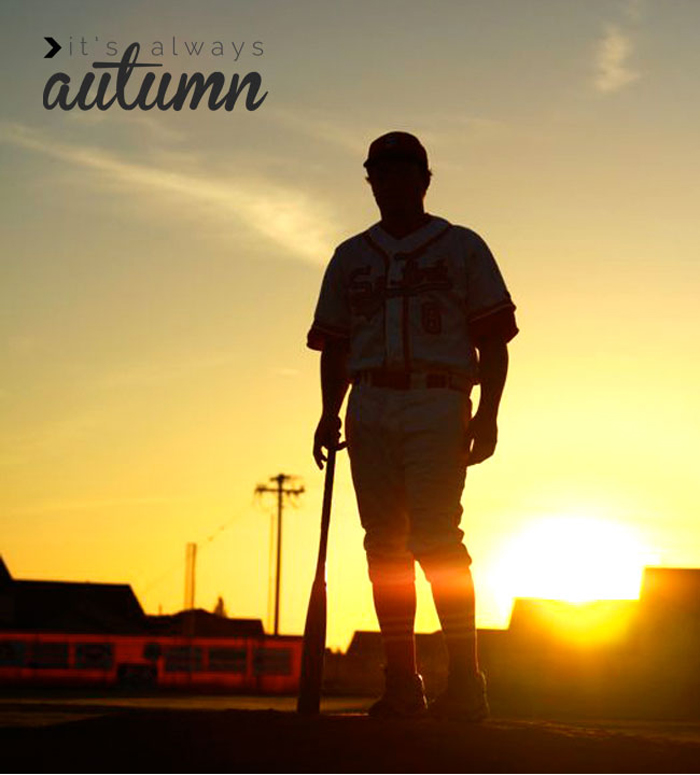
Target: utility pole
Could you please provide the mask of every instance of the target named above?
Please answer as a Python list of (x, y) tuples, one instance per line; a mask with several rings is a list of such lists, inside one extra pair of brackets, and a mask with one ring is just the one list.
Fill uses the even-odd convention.
[(184, 610), (190, 610), (194, 609), (195, 597), (195, 589), (196, 557), (197, 543), (188, 543), (186, 547), (185, 590)]
[(186, 544), (185, 581), (185, 589), (184, 612), (182, 620), (183, 636), (191, 638), (194, 636), (195, 628), (195, 592), (196, 558), (197, 544), (192, 542)]
[(280, 473), (276, 476), (270, 477), (270, 481), (276, 483), (276, 487), (267, 487), (263, 485), (257, 485), (255, 492), (256, 494), (273, 493), (277, 493), (277, 535), (276, 558), (275, 591), (274, 628), (274, 635), (279, 635), (279, 617), (280, 595), (281, 567), (282, 525), (283, 496), (298, 496), (304, 492), (304, 487), (292, 488), (285, 488), (284, 483), (296, 477)]

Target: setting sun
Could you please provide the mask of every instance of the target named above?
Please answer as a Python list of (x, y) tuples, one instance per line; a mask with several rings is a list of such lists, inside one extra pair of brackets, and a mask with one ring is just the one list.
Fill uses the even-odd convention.
[(578, 603), (595, 600), (624, 599), (638, 599), (644, 564), (650, 563), (653, 559), (630, 528), (610, 521), (594, 518), (563, 516), (541, 519), (514, 536), (505, 547), (495, 569), (494, 575), (500, 593), (504, 598), (526, 597), (565, 601)]

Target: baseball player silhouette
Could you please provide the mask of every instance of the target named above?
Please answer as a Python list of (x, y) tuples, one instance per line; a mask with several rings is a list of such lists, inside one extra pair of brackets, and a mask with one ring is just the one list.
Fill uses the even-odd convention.
[[(380, 717), (430, 716), (478, 722), (488, 715), (485, 678), (478, 666), (471, 559), (462, 540), (460, 503), (467, 468), (493, 455), (497, 440), (497, 415), (508, 367), (507, 343), (517, 334), (513, 303), (489, 247), (474, 231), (425, 212), (424, 198), (432, 177), (425, 149), (415, 136), (397, 130), (372, 141), (364, 166), (382, 220), (338, 246), (326, 269), (306, 346), (321, 351), (322, 414), (314, 436), (313, 455), (320, 469), (326, 460), (323, 450), (339, 443), (341, 423), (339, 412), (348, 388), (352, 384), (346, 411), (345, 433), (374, 598), (386, 659), (385, 694), (369, 708), (369, 715)], [(415, 566), (416, 559), (430, 583), (449, 658), (447, 690), (428, 707), (416, 665), (414, 625), (416, 607)], [(479, 409), (472, 415), (471, 389), (480, 383)]]

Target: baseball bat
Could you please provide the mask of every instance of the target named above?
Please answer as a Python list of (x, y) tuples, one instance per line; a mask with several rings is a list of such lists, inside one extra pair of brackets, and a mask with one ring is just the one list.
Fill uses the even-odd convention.
[(335, 465), (336, 450), (341, 447), (331, 446), (328, 450), (326, 466), (321, 523), (321, 537), (315, 575), (311, 591), (304, 632), (299, 693), (296, 712), (306, 715), (317, 715), (320, 710), (326, 635), (327, 609), (326, 586), (326, 558)]

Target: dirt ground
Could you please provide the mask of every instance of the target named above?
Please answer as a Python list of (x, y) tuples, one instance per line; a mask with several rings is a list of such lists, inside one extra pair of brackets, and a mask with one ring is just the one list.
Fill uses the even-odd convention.
[(525, 720), (495, 718), (479, 726), (429, 721), (375, 721), (355, 712), (326, 712), (312, 720), (300, 717), (291, 710), (230, 709), (221, 697), (215, 702), (174, 703), (74, 701), (56, 702), (5, 700), (0, 704), (0, 747), (4, 772), (228, 772), (307, 773), (482, 772), (630, 772), (700, 772), (700, 723), (679, 723)]

